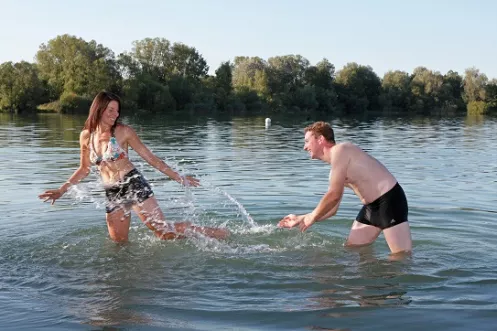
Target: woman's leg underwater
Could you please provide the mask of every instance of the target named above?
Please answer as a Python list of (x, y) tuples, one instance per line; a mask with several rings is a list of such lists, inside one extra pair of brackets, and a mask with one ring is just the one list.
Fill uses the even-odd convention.
[(117, 242), (124, 242), (128, 241), (128, 237), (130, 224), (130, 212), (122, 208), (118, 208), (106, 214), (106, 220), (109, 234), (111, 239)]
[(141, 203), (135, 204), (133, 208), (144, 224), (153, 231), (156, 236), (163, 240), (176, 239), (182, 239), (186, 237), (186, 233), (190, 231), (198, 233), (218, 239), (225, 239), (229, 234), (228, 230), (221, 228), (201, 227), (192, 225), (190, 222), (180, 222), (172, 224), (167, 223), (161, 209), (160, 208), (155, 197), (150, 197)]

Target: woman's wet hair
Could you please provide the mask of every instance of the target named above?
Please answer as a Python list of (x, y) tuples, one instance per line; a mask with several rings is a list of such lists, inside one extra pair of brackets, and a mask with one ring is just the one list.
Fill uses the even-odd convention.
[(97, 126), (101, 119), (103, 113), (111, 101), (116, 101), (118, 104), (118, 116), (114, 124), (111, 129), (113, 133), (117, 125), (119, 117), (121, 113), (121, 101), (119, 97), (115, 94), (107, 91), (102, 91), (97, 94), (94, 99), (90, 107), (89, 114), (84, 126), (84, 129), (88, 129), (90, 133), (96, 130)]

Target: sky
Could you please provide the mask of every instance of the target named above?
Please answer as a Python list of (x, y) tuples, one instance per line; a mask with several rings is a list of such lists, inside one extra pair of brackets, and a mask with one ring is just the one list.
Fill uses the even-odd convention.
[(82, 38), (87, 41), (94, 40), (117, 53), (132, 50), (132, 42), (146, 38), (161, 38), (195, 47), (206, 60), (212, 74), (223, 61), (233, 60), (235, 56), (258, 56), (266, 60), (272, 56), (300, 54), (314, 64), (326, 57), (338, 70), (350, 62), (368, 65), (381, 77), (389, 70), (401, 70), (411, 73), (418, 65), (443, 73), (453, 70), (463, 74), (465, 69), (475, 67), (490, 78), (497, 78), (497, 0), (466, 0), (345, 0), (341, 1), (327, 0), (244, 0), (164, 0), (118, 1), (72, 0), (68, 1), (50, 0), (0, 0), (0, 63), (10, 61), (17, 62), (22, 60), (33, 62), (40, 45), (59, 35), (67, 34)]

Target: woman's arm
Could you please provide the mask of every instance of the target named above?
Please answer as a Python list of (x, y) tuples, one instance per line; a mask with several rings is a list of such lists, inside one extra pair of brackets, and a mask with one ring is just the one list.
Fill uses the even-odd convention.
[(134, 150), (148, 163), (152, 166), (172, 179), (182, 184), (187, 184), (193, 186), (198, 186), (199, 184), (198, 179), (188, 176), (183, 177), (178, 173), (173, 170), (168, 165), (149, 150), (142, 142), (134, 130), (130, 126), (125, 126), (125, 135), (128, 143), (130, 147)]
[(86, 129), (80, 133), (80, 165), (79, 167), (66, 182), (57, 189), (53, 190), (48, 190), (39, 195), (39, 199), (44, 199), (44, 201), (52, 200), (51, 204), (53, 205), (55, 201), (61, 197), (68, 190), (70, 186), (78, 184), (82, 180), (87, 177), (90, 172), (90, 162), (88, 140), (89, 142), (89, 133)]

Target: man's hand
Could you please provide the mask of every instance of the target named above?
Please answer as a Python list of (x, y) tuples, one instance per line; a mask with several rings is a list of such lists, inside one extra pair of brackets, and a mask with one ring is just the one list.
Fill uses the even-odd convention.
[(307, 230), (311, 225), (315, 223), (315, 221), (311, 219), (311, 218), (310, 214), (302, 215), (289, 214), (279, 221), (278, 226), (278, 227), (283, 228), (292, 228), (298, 226), (299, 226), (299, 229), (303, 232)]
[(283, 228), (290, 228), (294, 227), (298, 225), (303, 221), (304, 215), (302, 215), (298, 216), (294, 214), (290, 214), (286, 216), (281, 220), (279, 221), (278, 226), (278, 227)]
[(311, 214), (306, 214), (308, 215), (303, 215), (303, 218), (301, 222), (299, 222), (299, 225), (301, 232), (307, 231), (306, 230), (315, 223), (315, 220), (312, 219)]

